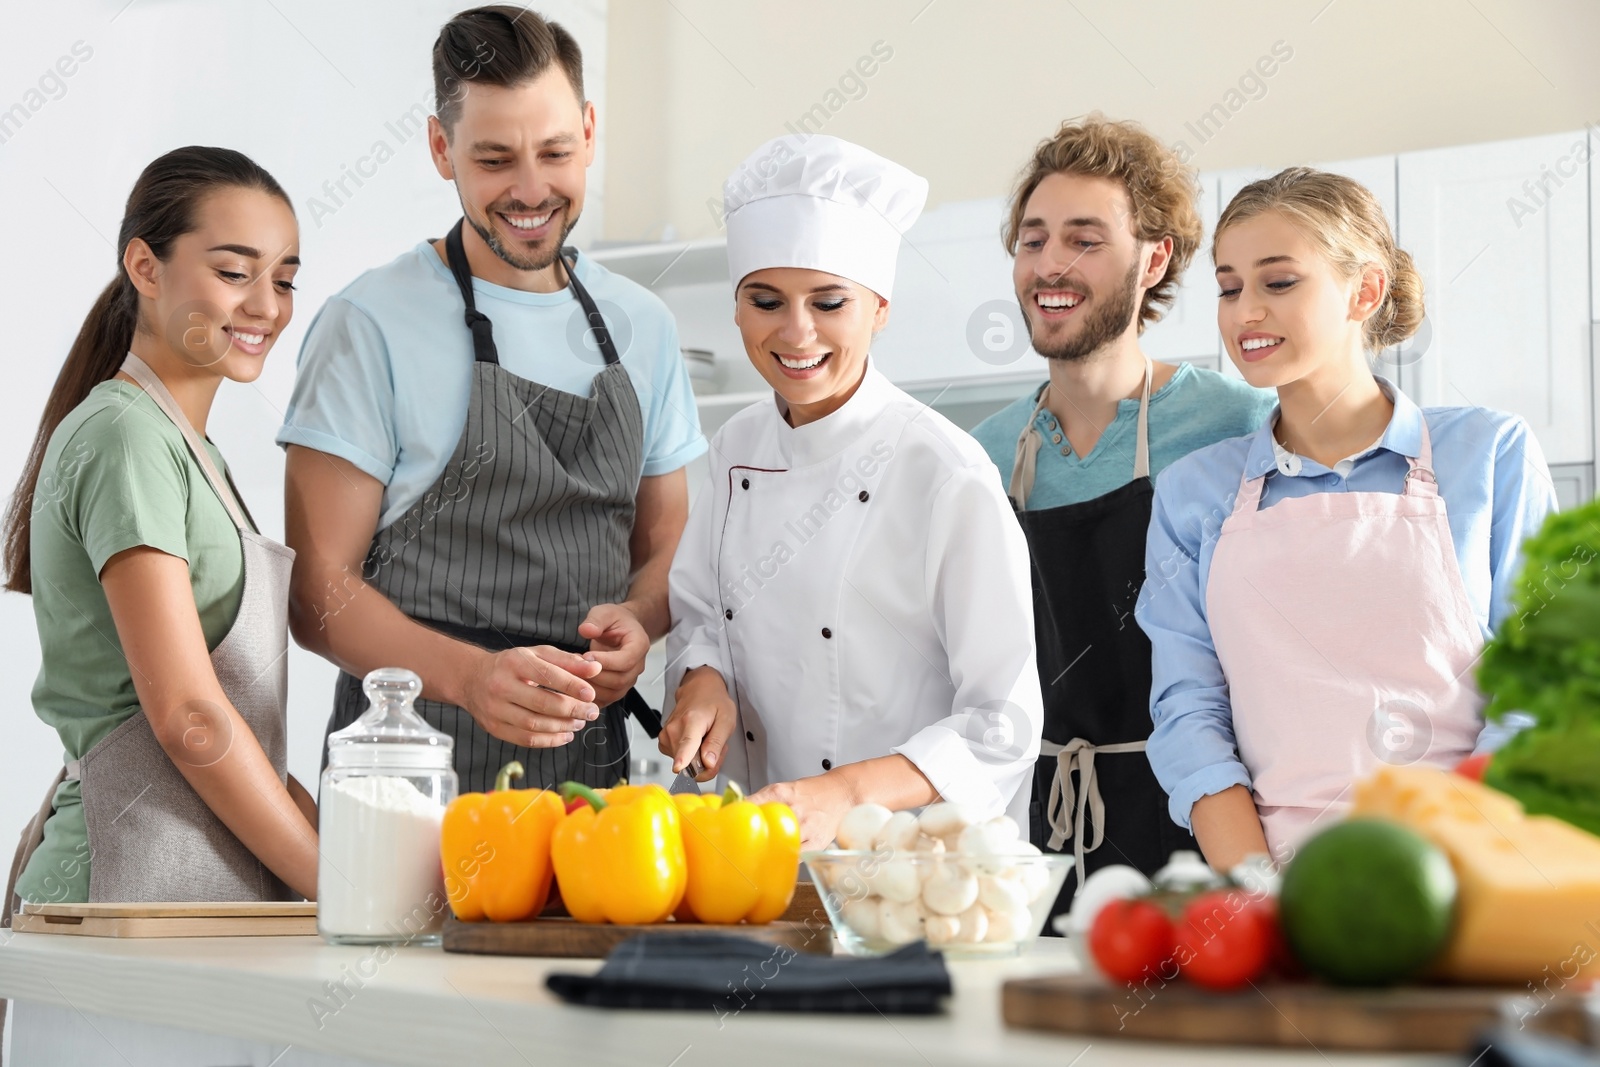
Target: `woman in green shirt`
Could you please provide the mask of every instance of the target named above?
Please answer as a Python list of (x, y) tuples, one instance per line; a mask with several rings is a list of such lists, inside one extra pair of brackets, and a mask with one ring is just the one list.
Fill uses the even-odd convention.
[(314, 899), (317, 860), (316, 810), (310, 795), (286, 773), (285, 717), (287, 576), (292, 552), (258, 534), (204, 428), (221, 381), (252, 382), (292, 313), (299, 233), (289, 199), (274, 178), (248, 158), (232, 150), (188, 146), (150, 163), (133, 188), (120, 229), (118, 274), (92, 307), (55, 383), (5, 523), (6, 587), (33, 596), (43, 660), (32, 695), (36, 712), (61, 735), (66, 763), (11, 868), (17, 897), (30, 901)]

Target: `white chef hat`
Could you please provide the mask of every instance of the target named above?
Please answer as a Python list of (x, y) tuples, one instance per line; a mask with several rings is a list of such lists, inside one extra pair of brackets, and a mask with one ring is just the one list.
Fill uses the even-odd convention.
[(724, 214), (730, 275), (736, 287), (751, 272), (771, 267), (810, 268), (846, 278), (890, 298), (901, 236), (919, 216), (928, 195), (928, 181), (905, 168), (850, 142), (824, 135), (788, 135), (771, 140), (754, 151), (724, 183)]

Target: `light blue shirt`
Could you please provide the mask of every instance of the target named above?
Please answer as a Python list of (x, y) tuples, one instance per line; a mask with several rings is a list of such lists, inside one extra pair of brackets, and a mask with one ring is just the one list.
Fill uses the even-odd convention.
[[(1168, 382), (1151, 393), (1148, 430), (1151, 476), (1155, 475), (1175, 461), (1201, 447), (1255, 430), (1276, 404), (1276, 393), (1254, 388), (1238, 380), (1182, 362)], [(1132, 480), (1137, 434), (1138, 399), (1122, 399), (1114, 419), (1085, 457), (1074, 454), (1055, 418), (1048, 409), (1040, 410), (1035, 422), (1043, 442), (1037, 458), (1035, 484), (1025, 503), (1029, 511), (1088, 501), (1111, 492)], [(971, 431), (1000, 471), (1001, 485), (1009, 488), (1018, 438), (1037, 403), (1040, 390), (1034, 389), (983, 421)]]
[[(278, 441), (339, 456), (385, 484), (379, 525), (386, 528), (418, 501), (442, 474), (465, 427), (473, 377), (473, 347), (455, 278), (426, 240), (388, 264), (366, 272), (326, 303), (311, 325), (301, 349), (296, 382)], [(576, 270), (610, 329), (639, 400), (644, 422), (643, 477), (676, 471), (707, 450), (671, 313), (655, 294), (579, 254)], [(473, 279), (476, 307), (492, 320), (500, 364), (514, 375), (587, 398), (604, 362), (587, 330), (581, 306), (568, 288), (554, 293), (531, 293)]]
[(1389, 426), (1377, 444), (1331, 468), (1274, 447), (1275, 412), (1258, 433), (1210, 446), (1172, 465), (1157, 482), (1147, 547), (1146, 580), (1134, 614), (1152, 642), (1152, 732), (1146, 752), (1158, 779), (1168, 793), (1172, 819), (1188, 828), (1191, 809), (1198, 798), (1252, 782), (1237, 752), (1226, 680), (1208, 626), (1205, 595), (1218, 534), (1231, 509), (1243, 470), (1266, 474), (1260, 506), (1265, 509), (1284, 499), (1326, 492), (1402, 492), (1409, 458), (1419, 455), (1423, 419), (1429, 432), (1438, 489), (1445, 502), (1453, 545), (1471, 608), (1485, 640), (1506, 618), (1522, 540), (1535, 532), (1558, 505), (1543, 453), (1525, 421), (1514, 415), (1476, 407), (1421, 408), (1383, 379), (1378, 381), (1396, 404)]

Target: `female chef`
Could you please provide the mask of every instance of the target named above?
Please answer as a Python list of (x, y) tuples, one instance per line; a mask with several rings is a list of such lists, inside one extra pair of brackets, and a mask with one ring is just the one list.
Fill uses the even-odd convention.
[(4, 530), (7, 589), (32, 593), (42, 655), (32, 700), (39, 716), (59, 733), (67, 762), (29, 828), (11, 872), (20, 898), (37, 902), (270, 900), (315, 895), (317, 839), (312, 798), (286, 773), (287, 589), (292, 552), (257, 533), (205, 428), (222, 380), (253, 382), (292, 315), (298, 229), (287, 194), (267, 172), (238, 151), (187, 146), (152, 161), (133, 186), (120, 227), (117, 274), (90, 311), (52, 390)]
[(1412, 337), (1423, 317), (1422, 280), (1369, 191), (1345, 177), (1293, 167), (1245, 187), (1222, 213), (1212, 246), (1220, 292), (1218, 323), (1230, 356), (1250, 385), (1277, 388), (1280, 406), (1259, 432), (1204, 448), (1171, 465), (1158, 479), (1147, 553), (1147, 580), (1135, 615), (1153, 643), (1152, 733), (1147, 752), (1177, 822), (1192, 828), (1211, 866), (1224, 870), (1252, 852), (1286, 861), (1298, 841), (1348, 807), (1351, 783), (1382, 763), (1450, 766), (1474, 750), (1483, 722), (1471, 671), (1485, 639), (1504, 621), (1520, 544), (1556, 506), (1545, 459), (1525, 422), (1513, 415), (1475, 407), (1420, 408), (1370, 367), (1371, 354)]
[(733, 416), (712, 441), (710, 485), (695, 504), (671, 571), (670, 691), (676, 705), (659, 743), (680, 771), (698, 756), (707, 779), (717, 773), (795, 807), (805, 848), (827, 845), (842, 814), (868, 800), (898, 811), (943, 799), (967, 805), (978, 816), (1009, 814), (1024, 828), (1043, 715), (1036, 671), (1027, 548), (993, 464), (972, 438), (889, 382), (868, 357), (873, 335), (885, 325), (901, 235), (922, 210), (928, 183), (900, 166), (832, 136), (782, 137), (759, 148), (724, 185), (729, 265), (735, 288), (735, 318), (749, 358), (775, 394)]

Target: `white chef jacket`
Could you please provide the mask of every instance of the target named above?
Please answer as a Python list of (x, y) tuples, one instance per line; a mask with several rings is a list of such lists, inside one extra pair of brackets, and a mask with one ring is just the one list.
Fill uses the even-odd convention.
[(729, 420), (711, 442), (711, 483), (693, 508), (670, 573), (669, 695), (689, 669), (709, 664), (721, 673), (738, 705), (739, 722), (726, 751), (719, 787), (730, 779), (751, 790), (894, 752), (905, 755), (949, 801), (970, 805), (984, 818), (1007, 813), (1026, 829), (1033, 767), (1039, 752), (1043, 714), (1036, 664), (1028, 549), (992, 463), (974, 439), (899, 389), (869, 365), (858, 391), (836, 412), (798, 428), (786, 424), (781, 396), (752, 405)]

